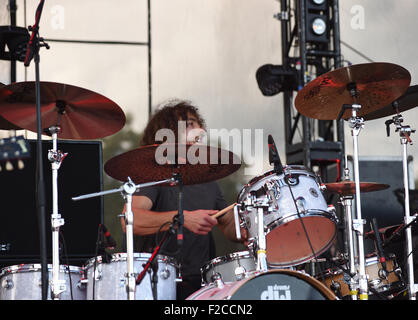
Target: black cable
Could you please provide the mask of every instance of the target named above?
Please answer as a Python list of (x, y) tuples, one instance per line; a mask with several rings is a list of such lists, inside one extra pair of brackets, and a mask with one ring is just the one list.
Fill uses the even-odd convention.
[(341, 44), (345, 45), (347, 47), (368, 61), (372, 63), (374, 62), (374, 61), (356, 49), (344, 42), (345, 41), (340, 40)]

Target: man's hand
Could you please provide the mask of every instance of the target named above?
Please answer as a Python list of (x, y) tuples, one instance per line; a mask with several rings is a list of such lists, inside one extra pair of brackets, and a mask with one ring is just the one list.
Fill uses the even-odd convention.
[(218, 210), (196, 210), (192, 211), (183, 211), (184, 217), (184, 227), (185, 227), (194, 233), (201, 235), (205, 235), (211, 231), (214, 226), (218, 224), (217, 218), (210, 217)]

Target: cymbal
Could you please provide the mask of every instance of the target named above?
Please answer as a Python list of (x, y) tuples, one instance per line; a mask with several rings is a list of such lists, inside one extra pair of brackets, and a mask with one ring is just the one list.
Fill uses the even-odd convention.
[(208, 182), (220, 179), (229, 175), (238, 170), (241, 165), (241, 161), (239, 157), (232, 152), (210, 146), (198, 144), (189, 145), (175, 144), (164, 144), (160, 145), (150, 145), (137, 148), (112, 158), (105, 163), (104, 170), (109, 176), (119, 181), (126, 182), (129, 176), (135, 184), (164, 180), (173, 177), (173, 173), (180, 173), (182, 178), (183, 185), (189, 185)]
[[(42, 130), (59, 125), (61, 129), (58, 134), (58, 138), (67, 139), (93, 139), (102, 138), (112, 134), (120, 130), (125, 124), (126, 120), (125, 115), (121, 108), (115, 103), (104, 96), (89, 90), (66, 84), (50, 82), (40, 82), (41, 109)], [(18, 82), (0, 88), (0, 116), (4, 118), (11, 123), (21, 128), (37, 132), (35, 82)]]
[(364, 116), (364, 120), (372, 120), (381, 118), (397, 114), (397, 110), (395, 108), (393, 104), (396, 101), (398, 105), (397, 106), (399, 113), (409, 110), (418, 106), (418, 85), (410, 86), (407, 90), (404, 95), (397, 99), (393, 102), (381, 109), (371, 113)]
[[(326, 188), (327, 191), (333, 193), (337, 193), (341, 195), (353, 195), (356, 193), (355, 186), (355, 182), (353, 181), (340, 181), (342, 182), (328, 183), (325, 184)], [(386, 189), (390, 187), (390, 186), (386, 184), (382, 184), (371, 182), (360, 182), (360, 192), (367, 192), (378, 191)]]
[[(351, 105), (355, 103), (361, 105), (361, 109), (357, 112), (357, 116), (361, 117), (386, 106), (404, 94), (410, 84), (411, 76), (407, 70), (397, 65), (389, 63), (366, 63), (343, 67), (326, 73), (318, 77), (307, 84), (298, 93), (295, 100), (295, 107), (302, 114), (308, 117), (321, 120), (337, 120), (344, 104)], [(352, 110), (346, 110), (341, 119), (346, 119), (350, 118), (352, 114)], [(349, 89), (355, 84), (357, 96), (354, 99)]]

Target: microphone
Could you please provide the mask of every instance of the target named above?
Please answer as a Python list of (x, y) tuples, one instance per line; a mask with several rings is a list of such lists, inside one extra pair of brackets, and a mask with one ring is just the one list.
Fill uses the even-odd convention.
[(277, 150), (273, 137), (270, 135), (268, 135), (268, 139), (269, 157), (269, 162), (270, 164), (274, 164), (274, 169), (275, 173), (280, 174), (282, 174), (284, 172), (283, 168), (278, 151)]
[(380, 278), (385, 279), (387, 278), (387, 274), (388, 274), (386, 266), (386, 261), (384, 251), (383, 252), (382, 240), (380, 236), (380, 233), (378, 229), (376, 218), (372, 218), (371, 223), (372, 228), (375, 234), (376, 240), (377, 253), (379, 258), (379, 262), (381, 263), (382, 267), (383, 268), (379, 270), (378, 274)]
[(106, 244), (105, 248), (112, 248), (112, 249), (116, 246), (116, 242), (112, 237), (110, 233), (105, 226), (106, 225), (101, 224), (101, 229), (102, 227), (103, 234), (106, 240)]

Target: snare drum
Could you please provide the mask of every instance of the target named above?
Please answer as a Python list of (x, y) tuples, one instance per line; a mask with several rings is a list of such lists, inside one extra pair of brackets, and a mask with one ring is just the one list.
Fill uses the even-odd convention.
[(331, 245), (336, 236), (337, 228), (337, 219), (334, 211), (330, 210), (321, 191), (317, 175), (302, 166), (289, 166), (285, 168), (285, 174), (278, 175), (271, 171), (253, 179), (241, 190), (237, 202), (244, 204), (244, 208), (240, 206), (239, 214), (244, 226), (248, 231), (250, 244), (256, 244), (258, 235), (257, 212), (257, 203), (268, 203), (268, 209), (265, 209), (263, 217), (266, 240), (267, 262), (272, 267), (283, 267), (297, 265), (310, 260), (327, 250)]
[(248, 276), (252, 272), (256, 270), (256, 262), (254, 256), (249, 253), (249, 251), (242, 251), (215, 258), (201, 268), (202, 282), (204, 284), (208, 284), (214, 281), (215, 277), (219, 277), (220, 276), (223, 282), (232, 282), (241, 280)]
[(337, 300), (336, 296), (327, 288), (321, 283), (312, 277), (302, 272), (290, 270), (272, 270), (262, 273), (255, 272), (252, 276), (242, 280), (228, 283), (218, 282), (213, 282), (208, 285), (203, 287), (188, 297), (187, 300)]
[[(104, 262), (101, 255), (91, 259), (86, 263), (85, 270), (87, 274), (87, 300), (128, 300), (126, 285), (127, 281), (126, 273), (127, 269), (127, 253), (111, 254), (111, 258), (108, 263)], [(177, 267), (174, 259), (166, 256), (158, 255), (154, 258), (158, 266), (156, 278), (157, 284), (155, 292), (156, 296), (154, 298), (151, 282), (154, 274), (152, 270), (150, 275), (148, 271), (140, 284), (136, 286), (135, 297), (136, 300), (176, 300), (176, 289)], [(133, 259), (134, 263), (135, 276), (139, 275), (151, 256), (149, 253), (134, 253)], [(149, 271), (153, 269), (150, 266)]]
[[(1, 285), (0, 290), (0, 300), (42, 300), (42, 271), (41, 264), (23, 264), (21, 265), (15, 265), (3, 268), (0, 273), (0, 281)], [(82, 275), (82, 268), (73, 266), (60, 265), (60, 270), (59, 279), (65, 281), (65, 291), (62, 292), (59, 297), (60, 300), (86, 300), (86, 295), (85, 286), (81, 283)], [(48, 267), (48, 278), (52, 280), (52, 266), (51, 263)], [(51, 300), (51, 290), (49, 285), (48, 288), (48, 300)]]

